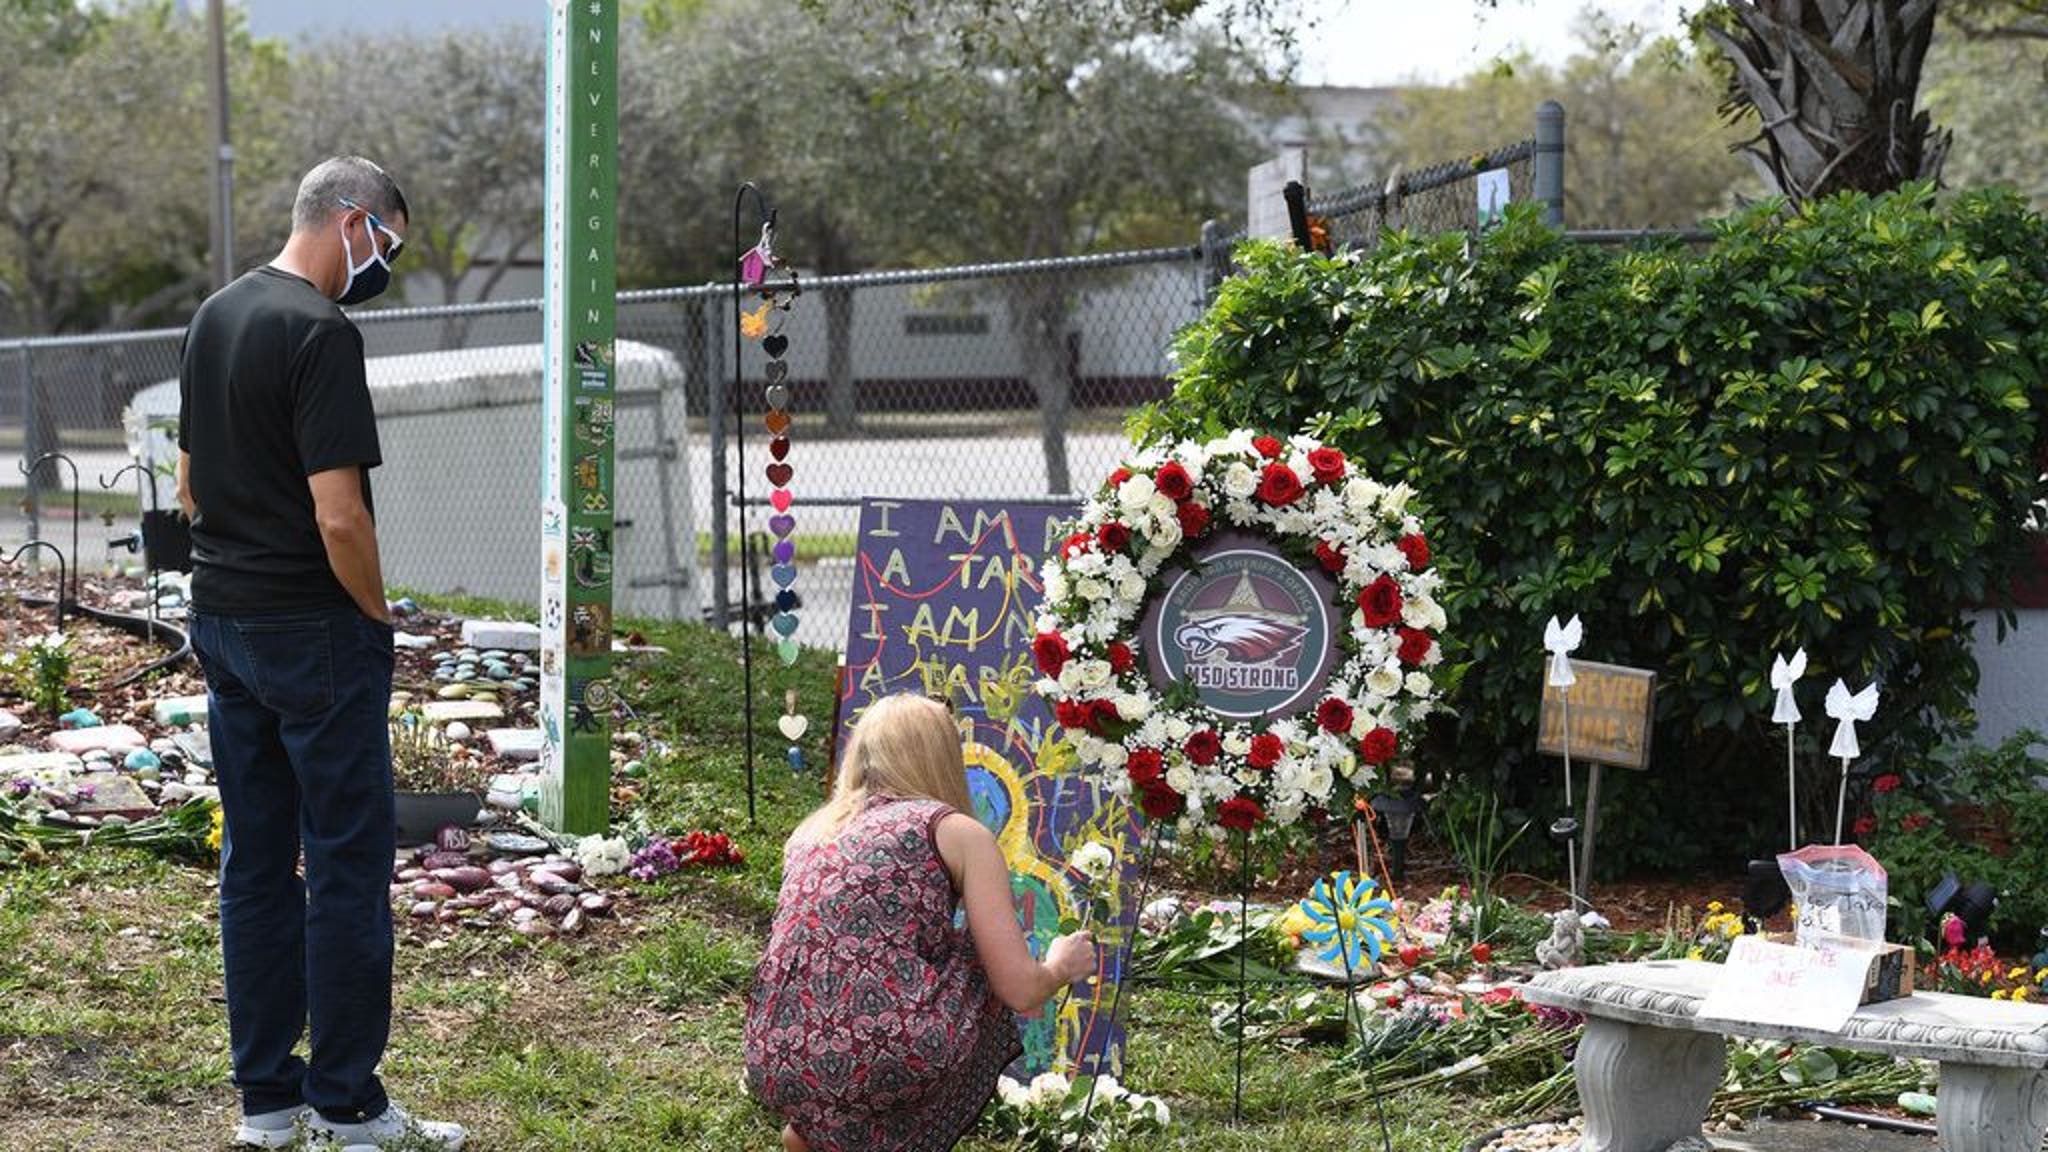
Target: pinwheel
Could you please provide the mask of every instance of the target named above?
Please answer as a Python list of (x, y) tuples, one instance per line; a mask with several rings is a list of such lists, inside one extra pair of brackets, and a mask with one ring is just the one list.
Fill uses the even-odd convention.
[(1391, 944), (1396, 934), (1390, 919), (1394, 914), (1393, 903), (1377, 896), (1377, 884), (1372, 879), (1342, 871), (1318, 880), (1309, 895), (1298, 904), (1299, 911), (1314, 925), (1302, 933), (1304, 940), (1316, 946), (1323, 961), (1342, 964), (1348, 979), (1368, 961), (1377, 965), (1385, 944)]

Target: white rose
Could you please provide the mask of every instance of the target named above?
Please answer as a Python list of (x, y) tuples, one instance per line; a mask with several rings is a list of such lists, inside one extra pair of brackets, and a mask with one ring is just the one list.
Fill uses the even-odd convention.
[(1345, 504), (1356, 515), (1363, 516), (1368, 515), (1377, 509), (1382, 495), (1385, 490), (1378, 482), (1366, 477), (1354, 477), (1345, 484), (1343, 491)]
[(1068, 693), (1073, 693), (1082, 689), (1081, 669), (1083, 662), (1070, 659), (1062, 667), (1057, 679), (1059, 686)]
[(1003, 1104), (1008, 1107), (1021, 1110), (1027, 1108), (1029, 1103), (1029, 1092), (1025, 1086), (1006, 1076), (1001, 1076), (998, 1081), (997, 1093)]
[(1114, 770), (1120, 770), (1124, 768), (1128, 759), (1128, 751), (1123, 745), (1115, 742), (1104, 741), (1097, 761), (1106, 768)]
[(1034, 1078), (1028, 1090), (1029, 1107), (1037, 1108), (1064, 1101), (1071, 1091), (1071, 1084), (1065, 1076), (1055, 1072), (1046, 1072)]
[(1224, 474), (1222, 483), (1225, 495), (1238, 500), (1248, 500), (1257, 490), (1259, 483), (1258, 475), (1248, 466), (1242, 462), (1237, 462), (1230, 465)]
[(1107, 685), (1113, 677), (1113, 669), (1106, 661), (1093, 660), (1079, 662), (1081, 669), (1079, 673), (1081, 686), (1085, 689), (1098, 689)]
[(1183, 762), (1168, 768), (1164, 775), (1165, 782), (1176, 791), (1185, 795), (1195, 788), (1196, 778), (1193, 769)]
[(1141, 474), (1132, 476), (1121, 485), (1118, 492), (1119, 503), (1127, 512), (1138, 513), (1146, 509), (1156, 492), (1156, 485), (1150, 476)]
[(1243, 756), (1249, 753), (1250, 741), (1249, 737), (1239, 732), (1233, 732), (1224, 736), (1221, 741), (1221, 745), (1224, 751), (1233, 756)]
[(1154, 522), (1163, 522), (1176, 519), (1177, 505), (1173, 499), (1162, 494), (1155, 493), (1147, 507), (1147, 513)]
[(1146, 590), (1146, 580), (1134, 572), (1117, 581), (1116, 594), (1120, 600), (1130, 603), (1135, 603), (1143, 600)]
[(1106, 845), (1096, 841), (1091, 841), (1079, 847), (1069, 859), (1070, 866), (1091, 880), (1099, 883), (1108, 877), (1115, 868), (1115, 856)]
[(1435, 609), (1434, 601), (1425, 596), (1405, 599), (1402, 608), (1402, 622), (1412, 628), (1428, 629)]
[(1400, 690), (1402, 683), (1402, 676), (1397, 668), (1385, 664), (1366, 674), (1365, 681), (1368, 691), (1378, 696), (1391, 696)]
[(1331, 769), (1320, 762), (1311, 766), (1304, 772), (1301, 789), (1307, 796), (1319, 800), (1327, 799), (1333, 787), (1334, 779)]
[(1070, 590), (1069, 582), (1063, 570), (1048, 565), (1042, 577), (1044, 596), (1047, 601), (1058, 601), (1066, 599)]
[(1412, 671), (1405, 677), (1404, 686), (1409, 694), (1419, 697), (1426, 697), (1433, 691), (1433, 683), (1431, 679), (1426, 673), (1419, 671)]
[(1164, 724), (1166, 735), (1171, 739), (1177, 742), (1186, 740), (1193, 730), (1192, 725), (1185, 720), (1177, 716), (1171, 716), (1166, 719)]
[(1117, 698), (1115, 703), (1119, 716), (1126, 721), (1136, 722), (1145, 720), (1151, 713), (1152, 705), (1149, 697), (1140, 695), (1124, 695)]

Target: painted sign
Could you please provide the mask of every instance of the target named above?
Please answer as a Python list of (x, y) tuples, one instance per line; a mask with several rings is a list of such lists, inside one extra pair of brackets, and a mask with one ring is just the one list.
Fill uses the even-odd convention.
[(1700, 1019), (1839, 1032), (1862, 1002), (1875, 951), (1838, 943), (1814, 948), (1770, 941), (1747, 934), (1732, 941), (1730, 954), (1697, 1012)]
[(1161, 591), (1149, 601), (1139, 633), (1154, 689), (1164, 692), (1176, 684), (1191, 684), (1204, 707), (1221, 716), (1239, 720), (1296, 713), (1318, 697), (1333, 667), (1335, 584), (1319, 570), (1301, 570), (1268, 540), (1247, 533), (1222, 533), (1195, 553), (1195, 564), (1165, 577)]
[(995, 833), (1010, 865), (1014, 900), (1035, 955), (1059, 935), (1062, 919), (1087, 919), (1083, 877), (1066, 864), (1070, 847), (1092, 837), (1118, 845), (1124, 874), (1108, 895), (1105, 918), (1093, 924), (1104, 966), (1093, 983), (1080, 985), (1051, 1012), (1020, 1021), (1024, 1038), (1023, 1072), (1049, 1070), (1060, 1054), (1082, 1073), (1119, 1066), (1122, 1033), (1108, 1017), (1119, 958), (1128, 944), (1136, 910), (1121, 907), (1122, 894), (1132, 890), (1138, 833), (1130, 810), (1081, 781), (1047, 705), (1031, 688), (1036, 675), (1030, 648), (1042, 596), (1039, 563), (1062, 536), (1054, 507), (872, 499), (863, 506), (847, 645), (846, 671), (838, 704), (839, 748), (867, 705), (891, 693), (916, 692), (950, 701), (962, 726), (974, 814)]
[[(1571, 666), (1578, 679), (1569, 689), (1570, 755), (1574, 759), (1641, 770), (1648, 768), (1653, 726), (1655, 686), (1655, 672), (1573, 659)], [(1545, 684), (1541, 704), (1538, 751), (1550, 755), (1564, 755), (1565, 690)]]
[(542, 639), (540, 716), (543, 735), (541, 812), (544, 822), (561, 831), (586, 834), (605, 830), (609, 812), (614, 472), (612, 427), (615, 409), (615, 222), (617, 179), (617, 0), (552, 0), (546, 179), (542, 509)]

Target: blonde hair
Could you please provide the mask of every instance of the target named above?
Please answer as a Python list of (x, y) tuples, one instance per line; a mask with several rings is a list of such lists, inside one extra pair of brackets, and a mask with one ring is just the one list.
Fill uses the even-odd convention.
[(831, 840), (875, 796), (937, 800), (971, 816), (973, 808), (965, 773), (960, 734), (946, 705), (917, 694), (896, 694), (870, 704), (855, 727), (844, 752), (831, 797), (798, 827), (794, 839)]

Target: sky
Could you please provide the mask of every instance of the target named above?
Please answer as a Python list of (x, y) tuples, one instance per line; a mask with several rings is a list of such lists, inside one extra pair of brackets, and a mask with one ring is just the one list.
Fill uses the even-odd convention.
[[(1575, 48), (1574, 28), (1584, 0), (1500, 0), (1495, 8), (1480, 0), (1299, 0), (1312, 25), (1302, 36), (1302, 83), (1379, 87), (1413, 81), (1445, 83), (1523, 47), (1547, 62), (1561, 61)], [(448, 27), (531, 26), (538, 35), (546, 23), (547, 0), (347, 0), (341, 3), (313, 3), (306, 0), (240, 0), (256, 35), (292, 39), (308, 34), (348, 34), (351, 30), (404, 28), (426, 31)], [(1681, 0), (1614, 0), (1603, 7), (1658, 32), (1676, 30)], [(184, 1), (203, 9), (200, 0)]]

